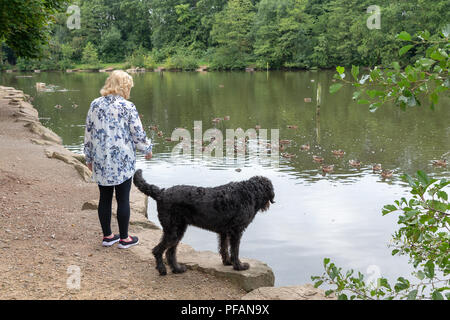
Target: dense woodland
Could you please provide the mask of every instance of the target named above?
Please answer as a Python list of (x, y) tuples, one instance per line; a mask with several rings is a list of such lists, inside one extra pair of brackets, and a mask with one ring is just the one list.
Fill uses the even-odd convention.
[[(371, 66), (388, 64), (399, 59), (398, 51), (403, 45), (395, 38), (402, 30), (413, 34), (421, 29), (435, 33), (450, 22), (450, 1), (446, 0), (220, 0), (82, 0), (69, 2), (80, 7), (81, 29), (69, 29), (66, 24), (69, 14), (64, 11), (55, 15), (55, 22), (50, 27), (50, 42), (44, 46), (40, 59), (17, 57), (6, 43), (2, 44), (3, 69), (14, 68), (22, 70), (43, 69), (64, 69), (82, 66), (96, 68), (109, 63), (122, 63), (123, 67), (140, 67), (153, 68), (160, 65), (170, 68), (189, 70), (205, 64), (212, 69), (228, 70), (249, 67), (278, 69), (283, 68), (307, 69), (312, 68), (332, 68), (338, 65), (348, 66), (352, 65)], [(366, 22), (371, 15), (366, 8), (375, 4), (381, 8), (381, 29), (369, 29)], [(421, 52), (421, 47), (417, 46), (401, 58), (403, 64), (410, 63)]]

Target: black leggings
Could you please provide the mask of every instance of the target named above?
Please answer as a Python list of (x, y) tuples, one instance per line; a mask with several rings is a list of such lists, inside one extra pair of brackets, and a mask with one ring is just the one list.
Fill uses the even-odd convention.
[(128, 230), (130, 215), (130, 207), (129, 198), (131, 187), (132, 178), (119, 185), (111, 186), (103, 186), (99, 185), (100, 195), (98, 210), (98, 214), (104, 237), (112, 235), (111, 228), (112, 204), (113, 195), (114, 189), (116, 193), (117, 207), (117, 218), (119, 227), (120, 237), (122, 239), (128, 238)]

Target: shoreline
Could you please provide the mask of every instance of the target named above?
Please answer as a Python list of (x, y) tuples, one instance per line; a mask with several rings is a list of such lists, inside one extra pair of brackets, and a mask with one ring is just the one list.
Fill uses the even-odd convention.
[[(178, 251), (179, 262), (187, 264), (188, 272), (178, 275), (170, 273), (161, 278), (154, 269), (155, 265), (151, 250), (159, 241), (163, 232), (146, 218), (147, 204), (148, 199), (133, 185), (130, 197), (131, 214), (130, 219), (130, 233), (141, 238), (141, 244), (125, 251), (114, 248), (101, 248), (101, 232), (97, 217), (98, 193), (97, 185), (91, 181), (91, 173), (84, 163), (84, 158), (65, 149), (60, 137), (40, 123), (37, 110), (28, 102), (29, 96), (14, 88), (0, 86), (0, 142), (4, 151), (0, 157), (0, 206), (4, 208), (0, 213), (0, 241), (0, 269), (6, 277), (0, 281), (0, 288), (9, 288), (8, 292), (0, 289), (0, 299), (111, 299), (122, 298), (132, 286), (135, 295), (124, 299), (224, 299), (228, 300), (247, 299), (295, 299), (306, 300), (326, 299), (322, 290), (314, 288), (310, 285), (274, 288), (274, 275), (269, 266), (257, 260), (241, 258), (250, 263), (251, 268), (243, 273), (222, 265), (218, 253), (207, 251), (197, 251), (181, 242)], [(78, 266), (81, 273), (81, 290), (67, 290), (68, 266)], [(39, 259), (35, 264), (24, 263), (30, 251)], [(108, 288), (119, 286), (115, 295), (104, 295)], [(115, 204), (113, 200), (113, 211), (112, 228), (116, 231)], [(96, 270), (99, 260), (107, 264)], [(44, 246), (34, 243), (36, 239), (44, 242)], [(122, 266), (123, 262), (131, 263), (131, 267)], [(128, 277), (123, 276), (124, 268), (128, 273)], [(25, 274), (32, 278), (23, 280)], [(103, 277), (110, 280), (106, 284)], [(42, 270), (45, 265), (48, 269)]]
[[(129, 250), (120, 250), (115, 247), (105, 249), (101, 245), (101, 232), (95, 207), (85, 204), (98, 200), (98, 188), (95, 183), (88, 182), (90, 177), (88, 168), (61, 144), (61, 138), (40, 124), (37, 111), (28, 101), (28, 96), (16, 89), (0, 86), (0, 143), (2, 150), (0, 157), (0, 234), (0, 272), (4, 275), (0, 281), (0, 299), (163, 299), (187, 300), (208, 299), (238, 300), (247, 293), (234, 283), (194, 270), (189, 270), (185, 274), (160, 277), (154, 267), (154, 259), (137, 252), (151, 247), (150, 240), (158, 241), (161, 231), (153, 227), (144, 217), (144, 196), (133, 187), (130, 203), (132, 207), (130, 222), (130, 234), (146, 235), (141, 244)], [(73, 288), (69, 285), (74, 276), (79, 278), (79, 288)], [(112, 229), (118, 230), (113, 202)], [(79, 270), (72, 275), (71, 270)]]

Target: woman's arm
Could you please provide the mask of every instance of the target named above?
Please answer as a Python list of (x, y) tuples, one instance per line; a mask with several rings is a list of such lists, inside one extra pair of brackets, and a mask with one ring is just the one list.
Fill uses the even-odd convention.
[(143, 128), (139, 115), (136, 108), (133, 103), (131, 110), (131, 113), (129, 123), (130, 130), (132, 137), (137, 149), (141, 151), (145, 154), (147, 159), (151, 158), (152, 151), (152, 147), (151, 140), (147, 137), (146, 133)]

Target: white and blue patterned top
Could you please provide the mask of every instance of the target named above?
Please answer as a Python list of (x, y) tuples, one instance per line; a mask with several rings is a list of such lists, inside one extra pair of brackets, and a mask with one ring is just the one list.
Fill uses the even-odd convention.
[(103, 186), (119, 185), (133, 176), (135, 172), (136, 156), (136, 148), (147, 154), (152, 150), (151, 140), (147, 138), (137, 111), (135, 105), (131, 102), (118, 95), (108, 95), (96, 99), (92, 102), (87, 116), (86, 123), (84, 146), (84, 152), (86, 159), (86, 163), (91, 163), (93, 170), (93, 180)]

